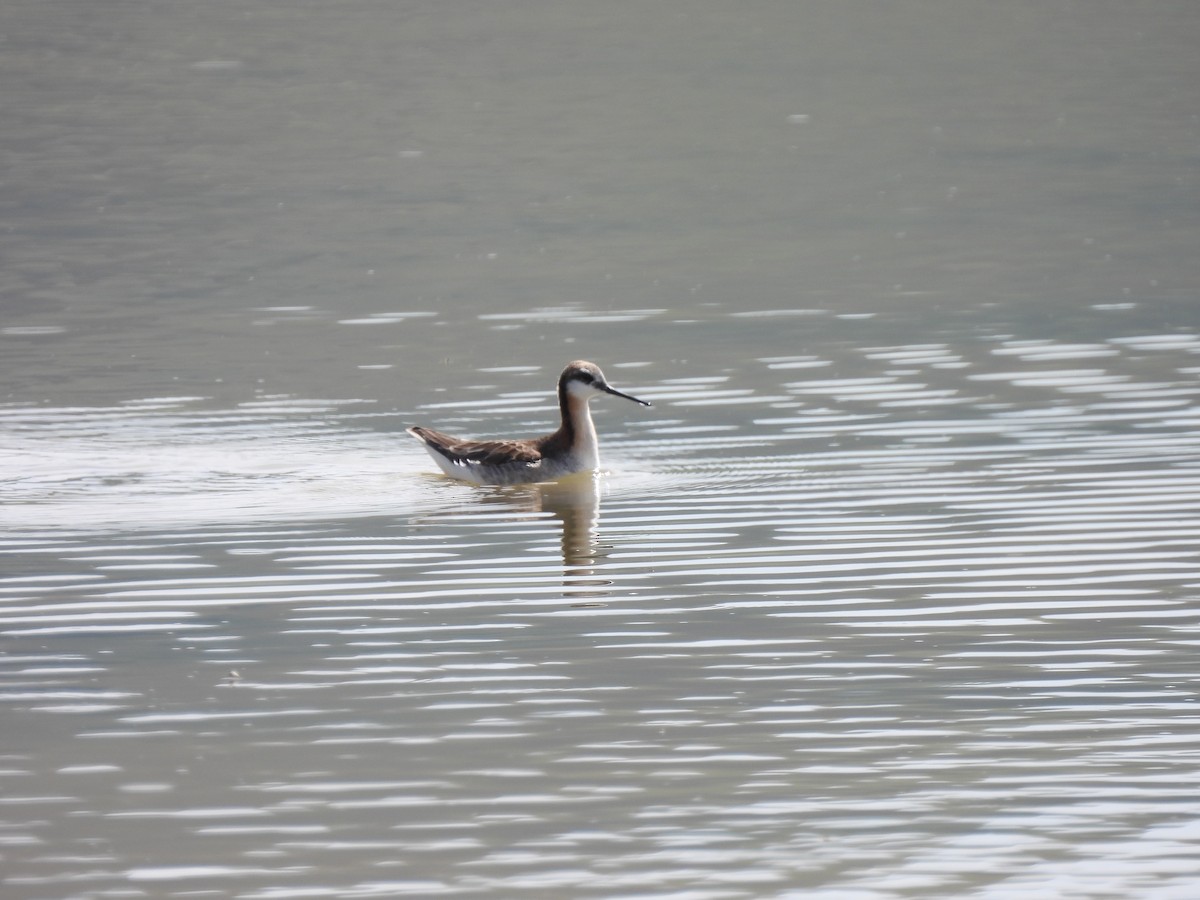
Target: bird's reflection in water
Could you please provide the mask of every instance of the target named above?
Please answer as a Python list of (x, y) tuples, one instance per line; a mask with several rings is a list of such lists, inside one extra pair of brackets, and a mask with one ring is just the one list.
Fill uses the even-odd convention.
[(589, 472), (557, 481), (528, 486), (537, 489), (534, 499), (540, 511), (552, 513), (561, 523), (561, 549), (565, 588), (570, 588), (577, 597), (583, 592), (579, 589), (591, 588), (590, 596), (604, 596), (611, 582), (597, 577), (594, 567), (607, 548), (601, 546), (598, 539), (598, 526), (601, 486), (600, 479)]
[[(551, 482), (511, 485), (478, 489), (477, 500), (488, 508), (503, 507), (520, 516), (549, 514), (558, 520), (561, 526), (561, 552), (564, 590), (573, 598), (597, 598), (609, 595), (611, 582), (597, 575), (596, 566), (609, 549), (600, 543), (598, 537), (598, 522), (603, 483), (602, 477), (591, 473), (581, 473)], [(459, 509), (445, 514), (459, 516), (464, 511)], [(576, 602), (576, 606), (592, 605), (586, 602)], [(438, 518), (435, 514), (424, 519)]]

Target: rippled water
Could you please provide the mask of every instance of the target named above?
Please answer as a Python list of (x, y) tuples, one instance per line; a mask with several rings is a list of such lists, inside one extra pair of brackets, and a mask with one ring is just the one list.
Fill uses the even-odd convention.
[[(1200, 133), (1195, 106), (1200, 18), (1193, 0), (830, 3), (330, 2), (75, 3), (3, 0), (0, 24), (0, 899), (418, 897), (898, 900), (1030, 898), (1188, 900), (1200, 895), (1200, 545)], [(552, 485), (482, 489), (445, 480), (403, 426), (419, 423), (466, 435), (529, 436), (553, 425), (557, 371), (583, 357), (653, 409), (601, 397), (594, 404), (606, 473)]]
[[(652, 360), (607, 366), (613, 382), (655, 402), (652, 411), (598, 400), (607, 474), (550, 485), (484, 489), (443, 480), (398, 424), (409, 417), (473, 433), (535, 430), (551, 416), (554, 364), (475, 373), (497, 389), (400, 413), (368, 404), (270, 396), (231, 410), (176, 396), (83, 410), (11, 405), (0, 410), (6, 457), (1, 634), (3, 643), (2, 880), (10, 896), (677, 896), (681, 897), (1190, 896), (1200, 878), (1200, 715), (1196, 696), (1200, 507), (1200, 334), (1132, 332), (1116, 312), (1108, 339), (1074, 342), (995, 335), (905, 344), (879, 343), (870, 317), (855, 337), (738, 361), (718, 355), (709, 375)], [(721, 333), (792, 321), (798, 317), (767, 310), (710, 317)], [(836, 317), (817, 312), (799, 317), (820, 334)], [(670, 313), (640, 310), (641, 320), (669, 327)]]

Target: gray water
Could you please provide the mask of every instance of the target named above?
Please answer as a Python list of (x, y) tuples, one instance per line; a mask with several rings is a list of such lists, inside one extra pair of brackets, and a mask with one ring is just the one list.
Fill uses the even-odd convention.
[[(0, 894), (7, 898), (287, 897), (1190, 898), (1200, 892), (1200, 444), (1200, 56), (1200, 10), (1191, 2), (506, 3), (274, 2), (135, 3), (8, 0), (0, 11), (0, 255)], [(652, 410), (604, 397), (594, 404), (606, 472), (550, 485), (483, 489), (446, 480), (401, 428), (415, 422), (469, 435), (533, 435), (554, 426), (556, 372), (570, 359), (590, 358)]]

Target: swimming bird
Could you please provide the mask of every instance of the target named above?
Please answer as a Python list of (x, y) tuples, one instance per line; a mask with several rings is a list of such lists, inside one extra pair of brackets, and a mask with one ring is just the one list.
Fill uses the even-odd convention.
[(551, 434), (531, 439), (477, 441), (460, 438), (419, 426), (409, 427), (407, 432), (422, 442), (430, 455), (446, 475), (478, 484), (510, 484), (549, 481), (580, 472), (596, 470), (599, 466), (597, 434), (590, 414), (589, 400), (598, 393), (612, 394), (648, 407), (650, 403), (611, 387), (598, 365), (579, 359), (568, 364), (559, 376), (557, 389), (561, 420), (560, 428)]

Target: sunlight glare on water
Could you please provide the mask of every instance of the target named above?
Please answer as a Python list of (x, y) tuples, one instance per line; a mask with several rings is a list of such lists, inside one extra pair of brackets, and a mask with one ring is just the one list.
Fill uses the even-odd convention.
[[(27, 850), (57, 831), (57, 854), (33, 853), (8, 882), (23, 890), (81, 881), (98, 891), (124, 882), (162, 895), (198, 885), (247, 897), (357, 894), (555, 894), (594, 869), (607, 895), (721, 881), (725, 896), (754, 896), (810, 883), (886, 895), (992, 888), (1004, 895), (1048, 882), (1186, 885), (1200, 875), (1186, 818), (1199, 812), (1178, 785), (1195, 777), (1198, 736), (1191, 663), (1199, 639), (1195, 601), (1200, 466), (1186, 429), (1196, 422), (1193, 340), (1118, 339), (1082, 346), (1043, 341), (839, 346), (833, 355), (768, 356), (706, 376), (659, 377), (660, 365), (619, 368), (621, 384), (656, 403), (644, 413), (599, 406), (609, 473), (552, 484), (481, 489), (444, 480), (378, 409), (277, 398), (218, 415), (178, 398), (108, 410), (5, 409), (6, 433), (23, 455), (1, 553), (21, 565), (1, 581), (9, 716), (62, 722), (73, 739), (50, 748), (35, 742), (44, 725), (9, 736), (9, 779), (5, 809), (47, 823), (8, 834)], [(552, 417), (546, 393), (520, 388), (470, 402), (433, 402), (417, 416), (476, 429), (485, 420)], [(373, 865), (383, 847), (403, 862), (354, 879), (312, 884), (307, 867)], [(1106, 847), (1107, 869), (1084, 870), (1092, 844)], [(1130, 348), (1155, 353), (1153, 380)]]

